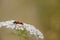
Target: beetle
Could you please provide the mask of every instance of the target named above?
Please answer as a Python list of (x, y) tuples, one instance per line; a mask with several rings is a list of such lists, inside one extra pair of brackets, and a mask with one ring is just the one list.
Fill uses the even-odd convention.
[(22, 24), (23, 26), (23, 23), (18, 21), (15, 21), (12, 23), (17, 24)]

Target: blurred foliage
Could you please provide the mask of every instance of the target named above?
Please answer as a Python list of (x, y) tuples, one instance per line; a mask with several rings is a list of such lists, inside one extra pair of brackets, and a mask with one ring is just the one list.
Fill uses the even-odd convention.
[(25, 35), (26, 37), (26, 33), (25, 30), (17, 30), (18, 34), (18, 36), (22, 36)]
[(18, 33), (17, 33), (19, 37), (20, 40), (22, 40), (23, 37), (25, 40), (30, 40), (26, 37), (27, 35), (27, 34), (26, 30), (17, 30)]

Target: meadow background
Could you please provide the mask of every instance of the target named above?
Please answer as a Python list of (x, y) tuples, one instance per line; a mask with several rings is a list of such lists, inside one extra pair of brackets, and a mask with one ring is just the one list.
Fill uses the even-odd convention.
[[(40, 29), (43, 34), (44, 34), (44, 40), (60, 40), (60, 0), (0, 0), (0, 21), (11, 20), (11, 19), (15, 20), (19, 20), (24, 22), (32, 24), (36, 26), (36, 28)], [(0, 40), (17, 40), (18, 38), (18, 36), (17, 35), (13, 35), (9, 34), (11, 32), (9, 30), (4, 28), (0, 28)], [(30, 38), (30, 40), (31, 40), (31, 39)]]

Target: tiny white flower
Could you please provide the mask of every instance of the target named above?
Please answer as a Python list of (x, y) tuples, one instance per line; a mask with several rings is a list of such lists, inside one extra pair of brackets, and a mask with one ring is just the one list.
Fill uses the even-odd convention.
[(18, 29), (23, 30), (25, 29), (21, 27), (21, 28)]

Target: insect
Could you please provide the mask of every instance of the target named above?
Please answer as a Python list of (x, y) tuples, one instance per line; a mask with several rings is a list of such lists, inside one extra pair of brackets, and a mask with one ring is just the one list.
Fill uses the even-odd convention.
[(23, 26), (23, 23), (18, 21), (15, 21), (12, 23), (17, 24), (22, 24)]

